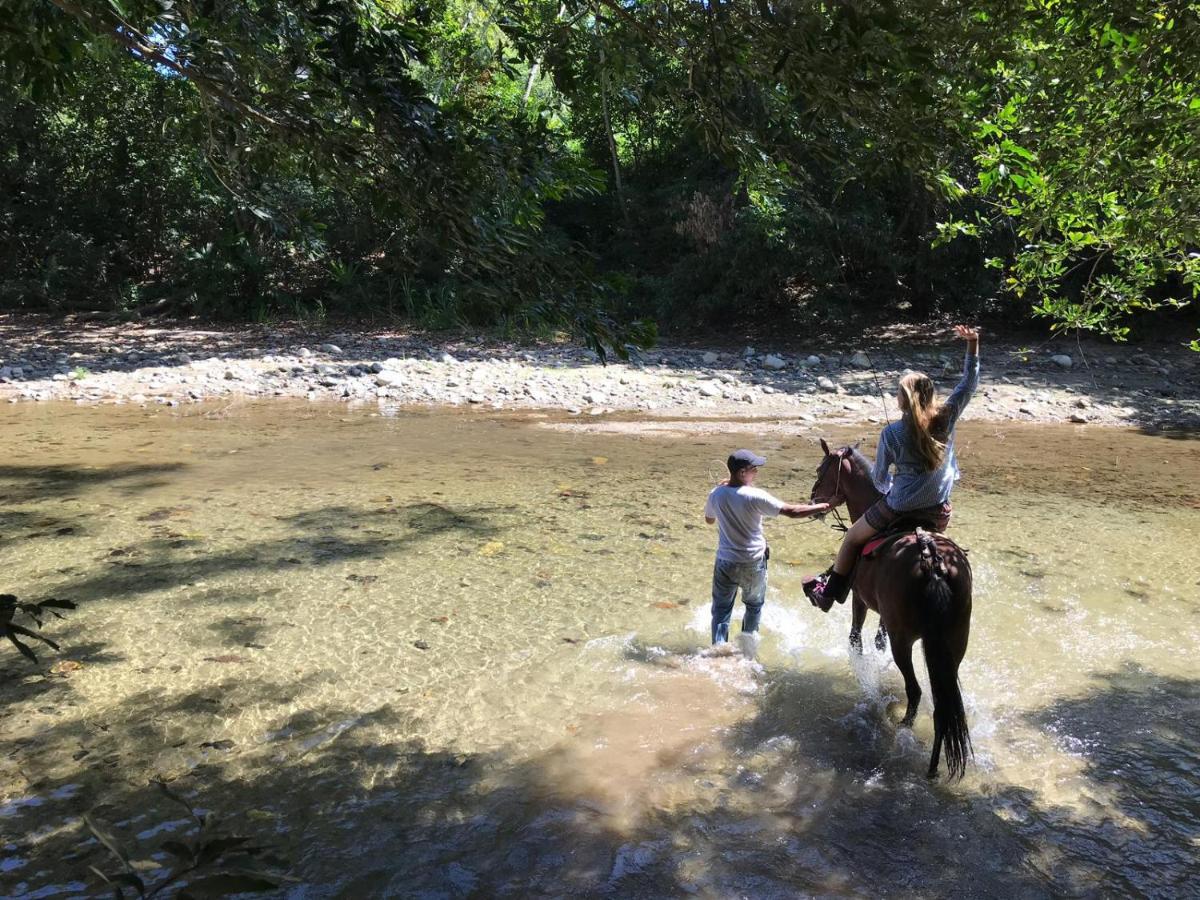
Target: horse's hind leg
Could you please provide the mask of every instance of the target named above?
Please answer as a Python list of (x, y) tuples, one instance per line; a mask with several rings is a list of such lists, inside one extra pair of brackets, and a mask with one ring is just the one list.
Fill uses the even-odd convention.
[(854, 594), (852, 601), (852, 624), (849, 639), (851, 647), (860, 655), (863, 651), (861, 633), (867, 611), (866, 605)]
[(937, 777), (938, 773), (938, 765), (940, 758), (944, 734), (944, 730), (935, 723), (935, 735), (927, 777), (932, 779)]
[(921, 689), (914, 670), (912, 660), (912, 641), (903, 639), (897, 640), (893, 635), (892, 644), (892, 652), (893, 658), (904, 679), (907, 698), (907, 706), (905, 714), (900, 724), (905, 727), (911, 727), (915, 719), (922, 695)]
[(881, 618), (874, 640), (875, 646), (878, 651), (882, 652), (886, 649), (888, 641), (888, 636), (886, 628)]

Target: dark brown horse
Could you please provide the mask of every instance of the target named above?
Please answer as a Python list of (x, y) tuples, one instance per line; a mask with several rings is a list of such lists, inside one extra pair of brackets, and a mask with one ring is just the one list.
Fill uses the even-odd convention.
[[(936, 776), (943, 744), (950, 778), (961, 778), (972, 751), (957, 672), (967, 649), (972, 601), (972, 571), (965, 552), (946, 536), (914, 527), (875, 550), (870, 557), (860, 557), (854, 573), (851, 643), (861, 653), (861, 631), (867, 609), (877, 612), (891, 642), (893, 658), (905, 681), (907, 707), (901, 726), (913, 725), (922, 693), (913, 669), (912, 645), (921, 638), (933, 697), (935, 735), (928, 775)], [(836, 507), (845, 504), (853, 522), (881, 497), (874, 485), (869, 461), (851, 446), (835, 452), (822, 440), (824, 454), (810, 498)]]

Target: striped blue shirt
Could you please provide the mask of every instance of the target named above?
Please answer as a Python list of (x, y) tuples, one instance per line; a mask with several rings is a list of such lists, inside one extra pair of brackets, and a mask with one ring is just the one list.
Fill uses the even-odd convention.
[(901, 420), (890, 424), (881, 433), (873, 473), (876, 488), (886, 495), (887, 504), (891, 509), (900, 512), (922, 509), (947, 502), (960, 473), (954, 449), (954, 432), (957, 421), (979, 384), (979, 357), (968, 352), (965, 359), (963, 377), (945, 402), (948, 418), (943, 462), (937, 469), (928, 470), (912, 443), (906, 421)]

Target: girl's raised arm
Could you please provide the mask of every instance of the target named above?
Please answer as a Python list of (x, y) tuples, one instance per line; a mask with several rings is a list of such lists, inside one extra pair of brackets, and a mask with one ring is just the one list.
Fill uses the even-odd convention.
[(947, 399), (945, 405), (951, 412), (951, 426), (962, 412), (973, 395), (979, 384), (979, 352), (980, 336), (978, 330), (958, 324), (955, 328), (956, 335), (967, 342), (967, 350), (964, 362), (964, 371), (961, 380)]

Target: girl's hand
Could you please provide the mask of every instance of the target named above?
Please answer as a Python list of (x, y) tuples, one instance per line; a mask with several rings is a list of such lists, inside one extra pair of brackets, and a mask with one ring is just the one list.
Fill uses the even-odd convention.
[(955, 325), (954, 329), (957, 337), (968, 342), (978, 344), (980, 337), (978, 329), (973, 328), (963, 325)]

